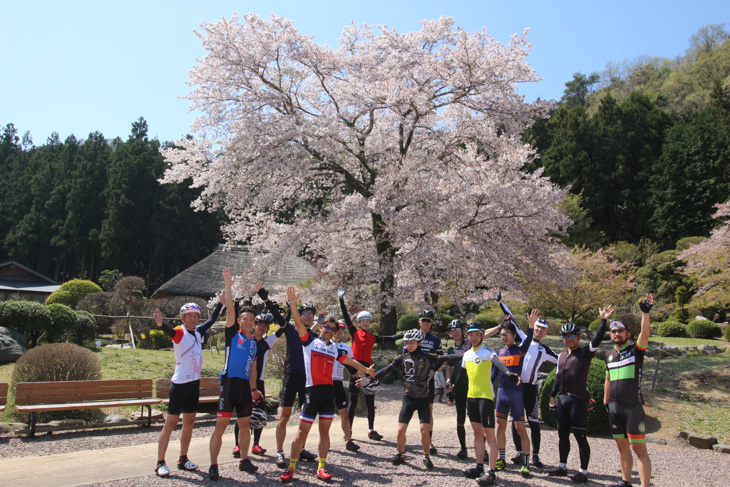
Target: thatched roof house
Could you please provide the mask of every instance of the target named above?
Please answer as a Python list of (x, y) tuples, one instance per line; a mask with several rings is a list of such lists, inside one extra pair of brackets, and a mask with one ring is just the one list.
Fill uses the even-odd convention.
[[(253, 256), (246, 245), (227, 247), (221, 245), (213, 253), (166, 282), (152, 294), (152, 299), (174, 296), (195, 296), (210, 298), (223, 287), (223, 283), (221, 274), (224, 269), (230, 269), (233, 276), (240, 275), (253, 265)], [(274, 285), (288, 285), (305, 281), (315, 276), (315, 268), (304, 259), (294, 257), (279, 263), (278, 267), (272, 270), (271, 277), (263, 282), (265, 287), (270, 287)]]

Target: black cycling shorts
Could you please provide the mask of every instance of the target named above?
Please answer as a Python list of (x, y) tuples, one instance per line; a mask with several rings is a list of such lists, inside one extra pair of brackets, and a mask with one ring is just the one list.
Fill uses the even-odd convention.
[(299, 403), (301, 407), (305, 403), (304, 395), (306, 387), (306, 376), (304, 370), (293, 370), (285, 372), (284, 380), (282, 381), (281, 398), (281, 407), (293, 407), (297, 394), (299, 395)]
[(178, 416), (182, 413), (197, 413), (199, 402), (199, 392), (200, 380), (193, 381), (179, 384), (170, 383), (169, 396), (170, 401), (168, 407), (168, 414)]
[(217, 417), (230, 417), (234, 408), (239, 419), (251, 416), (252, 406), (252, 399), (250, 381), (242, 378), (232, 377), (222, 379), (218, 407)]
[(585, 430), (587, 425), (587, 401), (578, 397), (567, 394), (561, 394), (557, 397), (556, 406), (556, 415), (558, 424), (567, 426), (571, 428), (581, 429)]
[(482, 398), (467, 398), (467, 404), (466, 406), (469, 419), (471, 423), (480, 423), (484, 428), (493, 429), (495, 426), (495, 405), (493, 400)]
[(429, 380), (428, 385), (428, 396), (429, 404), (433, 404), (435, 400), (435, 382), (433, 378)]
[(627, 404), (614, 401), (608, 403), (609, 421), (612, 435), (615, 439), (628, 438), (630, 443), (646, 443), (646, 438), (645, 433), (646, 429), (645, 420), (646, 418), (643, 406), (639, 404)]
[(404, 396), (401, 410), (399, 415), (398, 422), (401, 423), (408, 424), (412, 418), (414, 412), (418, 411), (419, 420), (420, 424), (429, 424), (431, 419), (429, 398), (427, 397), (415, 399)]
[(334, 391), (334, 395), (335, 405), (336, 410), (340, 410), (348, 407), (348, 398), (347, 393), (344, 386), (343, 381), (339, 380), (333, 380)]
[(309, 423), (313, 423), (318, 414), (321, 420), (332, 420), (334, 415), (335, 408), (334, 397), (334, 385), (317, 385), (315, 386), (307, 387), (304, 395), (305, 399), (300, 414), (300, 421)]

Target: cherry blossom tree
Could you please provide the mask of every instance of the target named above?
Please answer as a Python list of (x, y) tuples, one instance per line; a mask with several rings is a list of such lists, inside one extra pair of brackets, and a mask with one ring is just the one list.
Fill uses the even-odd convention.
[(730, 256), (730, 201), (716, 205), (717, 210), (713, 217), (723, 223), (712, 232), (710, 238), (692, 246), (680, 253), (679, 258), (686, 263), (685, 272), (694, 282), (696, 289), (692, 302), (698, 306), (710, 306), (720, 304), (727, 308), (730, 304)]
[[(558, 315), (569, 321), (575, 321), (580, 318), (596, 319), (598, 308), (610, 305), (620, 306), (627, 303), (631, 296), (631, 291), (634, 287), (632, 270), (633, 268), (613, 257), (611, 248), (594, 252), (582, 247), (576, 247), (570, 251), (561, 248), (554, 253), (555, 262), (554, 272), (549, 274), (533, 271), (524, 274), (522, 284), (528, 296), (531, 305)], [(595, 310), (595, 316), (590, 315)]]
[(162, 152), (171, 165), (163, 181), (179, 182), (189, 177), (204, 191), (195, 205), (203, 210), (223, 206), (232, 222), (223, 229), (228, 240), (249, 243), (253, 251), (263, 251), (249, 279), (260, 280), (270, 263), (292, 253), (305, 254), (316, 264), (323, 277), (314, 295), (332, 297), (338, 284), (368, 290), (371, 304), (380, 308), (384, 333), (395, 332), (395, 302), (448, 292), (457, 297), (467, 295), (478, 286), (516, 284), (514, 275), (525, 266), (548, 266), (552, 238), (570, 223), (556, 206), (566, 195), (539, 172), (529, 173), (522, 168), (536, 156), (532, 148), (521, 141), (522, 131), (548, 108), (544, 102), (526, 103), (517, 91), (517, 84), (539, 80), (525, 59), (530, 49), (525, 33), (513, 36), (506, 46), (484, 32), (466, 32), (448, 18), (421, 22), (421, 30), (403, 34), (389, 27), (352, 24), (344, 28), (336, 48), (317, 44), (312, 37), (298, 32), (289, 20), (273, 16), (266, 20), (252, 14), (203, 24), (199, 36), (208, 54), (190, 71), (192, 109), (203, 113), (192, 125), (193, 136)]

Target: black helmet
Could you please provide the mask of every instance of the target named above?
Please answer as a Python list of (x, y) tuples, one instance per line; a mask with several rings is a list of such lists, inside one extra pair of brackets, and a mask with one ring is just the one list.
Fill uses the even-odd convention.
[(419, 314), (419, 319), (423, 318), (427, 318), (432, 320), (436, 317), (435, 316), (434, 312), (430, 310), (424, 309)]
[(450, 331), (454, 330), (459, 329), (463, 331), (465, 324), (464, 322), (455, 319), (450, 322), (448, 326), (448, 330)]
[(565, 335), (576, 334), (580, 332), (580, 329), (575, 323), (569, 322), (562, 325), (561, 330), (561, 334)]
[(304, 311), (310, 311), (314, 314), (316, 314), (316, 307), (310, 302), (305, 302), (297, 308), (299, 313), (301, 313)]
[(255, 317), (255, 321), (258, 322), (262, 322), (267, 324), (271, 324), (273, 321), (273, 315), (269, 313), (261, 313)]

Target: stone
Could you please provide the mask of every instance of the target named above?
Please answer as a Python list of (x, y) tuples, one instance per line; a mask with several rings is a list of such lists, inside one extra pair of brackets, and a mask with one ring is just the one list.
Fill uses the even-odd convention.
[(121, 415), (117, 414), (113, 414), (105, 417), (103, 422), (106, 423), (118, 423), (125, 422), (128, 420), (126, 416)]
[(713, 446), (713, 450), (718, 453), (722, 453), (729, 454), (730, 452), (730, 445), (726, 444), (716, 444)]
[(22, 423), (0, 423), (0, 433), (5, 434), (9, 434), (27, 427), (27, 425)]
[(690, 445), (696, 448), (703, 449), (713, 449), (713, 445), (717, 444), (718, 442), (717, 438), (713, 436), (701, 435), (690, 434), (687, 439), (689, 444)]
[(661, 438), (656, 437), (651, 435), (646, 435), (646, 442), (649, 443), (661, 445), (666, 445), (667, 441)]
[(704, 355), (714, 355), (720, 353), (720, 351), (717, 346), (706, 344), (702, 344), (697, 347), (699, 352)]
[[(130, 421), (147, 420), (147, 414), (145, 411), (144, 417), (140, 411), (134, 411), (130, 416)], [(152, 409), (151, 416), (152, 420), (155, 420), (163, 418), (163, 412), (158, 410)]]
[(680, 431), (677, 436), (679, 438), (686, 440), (688, 439), (690, 433), (684, 431)]
[(25, 336), (19, 332), (11, 328), (4, 327), (0, 327), (0, 363), (7, 363), (16, 362), (28, 349), (28, 342)]

